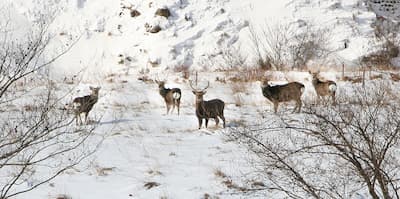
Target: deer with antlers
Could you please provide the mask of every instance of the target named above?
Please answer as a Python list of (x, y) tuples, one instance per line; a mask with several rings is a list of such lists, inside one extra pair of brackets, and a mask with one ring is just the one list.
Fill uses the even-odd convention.
[(209, 86), (209, 82), (207, 82), (207, 86), (205, 88), (201, 89), (195, 88), (192, 83), (192, 81), (190, 81), (190, 86), (192, 89), (193, 94), (196, 96), (196, 115), (198, 119), (199, 126), (199, 130), (201, 128), (203, 119), (205, 119), (205, 126), (207, 129), (208, 125), (208, 121), (210, 118), (214, 118), (217, 127), (219, 123), (219, 118), (221, 118), (223, 122), (223, 126), (225, 129), (225, 125), (224, 108), (225, 104), (222, 100), (218, 99), (214, 99), (207, 101), (203, 101), (203, 97), (206, 92), (206, 90)]
[(163, 98), (166, 104), (167, 110), (166, 114), (168, 114), (172, 106), (172, 109), (171, 114), (175, 108), (176, 106), (177, 108), (178, 116), (180, 112), (180, 109), (181, 91), (179, 88), (166, 88), (165, 85), (165, 81), (163, 81), (155, 80), (159, 87), (159, 92), (160, 94)]
[(261, 87), (263, 96), (267, 98), (269, 100), (274, 104), (274, 112), (277, 113), (277, 110), (280, 102), (296, 101), (296, 105), (293, 111), (299, 113), (301, 109), (302, 104), (301, 97), (305, 87), (302, 83), (296, 82), (291, 82), (287, 84), (281, 85), (275, 85), (273, 86), (269, 85), (268, 81), (269, 80), (265, 79), (261, 82)]
[(319, 71), (315, 73), (312, 73), (310, 70), (309, 72), (312, 76), (312, 85), (314, 86), (317, 96), (317, 103), (319, 104), (320, 99), (325, 97), (326, 96), (330, 96), (332, 99), (332, 104), (334, 105), (336, 104), (336, 100), (335, 98), (337, 87), (336, 82), (330, 80), (324, 81), (323, 81), (318, 77), (319, 75)]

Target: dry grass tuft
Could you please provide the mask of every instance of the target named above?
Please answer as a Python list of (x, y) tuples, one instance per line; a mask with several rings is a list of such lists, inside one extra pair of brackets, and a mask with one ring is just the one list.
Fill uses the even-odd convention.
[(383, 79), (383, 75), (381, 74), (377, 74), (379, 75), (372, 75), (370, 76), (370, 80), (381, 79)]
[(210, 194), (206, 193), (205, 193), (202, 198), (203, 199), (219, 199), (219, 197), (217, 196), (211, 196)]
[(396, 82), (400, 80), (400, 75), (396, 73), (390, 73), (390, 74), (392, 81), (395, 81)]
[(144, 187), (148, 189), (149, 189), (159, 186), (160, 184), (156, 182), (148, 182), (144, 184)]
[(233, 182), (233, 180), (228, 177), (225, 173), (218, 169), (217, 168), (214, 172), (214, 175), (222, 179), (222, 184), (224, 184), (227, 188), (236, 190), (241, 192), (245, 192), (249, 191), (249, 189), (244, 187), (240, 186)]
[(214, 175), (221, 178), (227, 178), (227, 175), (225, 173), (218, 169), (217, 169), (214, 171)]
[(57, 199), (71, 199), (73, 198), (65, 194), (61, 194), (59, 195), (58, 195), (54, 198)]
[(352, 83), (361, 83), (363, 79), (361, 76), (349, 77), (351, 76), (345, 76), (341, 79), (344, 81), (348, 81)]
[(157, 170), (153, 170), (151, 169), (147, 171), (148, 174), (153, 175), (163, 175), (162, 172), (161, 172)]
[(231, 71), (227, 72), (228, 80), (232, 82), (252, 82), (260, 80), (264, 77), (266, 71), (262, 69), (258, 68), (246, 68), (244, 69), (239, 69), (235, 71)]
[(141, 75), (143, 76), (138, 77), (138, 80), (142, 81), (146, 83), (154, 83), (155, 81), (146, 75)]
[(110, 173), (111, 172), (115, 170), (117, 168), (115, 167), (102, 167), (98, 165), (94, 165), (96, 172), (98, 176), (108, 176)]

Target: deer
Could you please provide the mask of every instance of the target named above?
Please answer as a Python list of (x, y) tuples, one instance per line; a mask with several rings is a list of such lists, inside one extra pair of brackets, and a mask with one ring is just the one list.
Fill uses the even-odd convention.
[(330, 80), (324, 81), (318, 78), (319, 74), (319, 71), (315, 73), (312, 73), (310, 70), (309, 72), (312, 77), (312, 85), (314, 86), (317, 96), (317, 103), (319, 104), (320, 99), (325, 97), (326, 96), (330, 96), (332, 99), (332, 104), (334, 105), (336, 104), (336, 100), (335, 98), (337, 87), (336, 82)]
[(159, 93), (163, 98), (166, 104), (167, 110), (166, 114), (168, 115), (172, 105), (172, 109), (171, 114), (175, 108), (176, 106), (177, 108), (178, 116), (180, 113), (180, 102), (182, 94), (181, 95), (181, 90), (178, 88), (166, 88), (165, 85), (165, 81), (163, 81), (155, 80), (155, 81), (158, 85), (159, 89)]
[(301, 109), (302, 104), (301, 97), (303, 93), (305, 88), (303, 84), (298, 82), (292, 82), (282, 85), (275, 85), (273, 86), (269, 85), (268, 81), (269, 80), (265, 79), (261, 82), (261, 88), (263, 96), (265, 97), (274, 104), (274, 113), (277, 113), (279, 103), (284, 102), (295, 101), (296, 105), (294, 109), (293, 110), (293, 114), (297, 109), (297, 113), (299, 113)]
[[(92, 94), (81, 97), (78, 97), (73, 100), (73, 108), (77, 125), (82, 125), (82, 123), (81, 114), (84, 113), (85, 115), (85, 124), (88, 124), (88, 120), (87, 120), (89, 112), (92, 110), (93, 106), (97, 103), (99, 94), (99, 91), (101, 87), (92, 87), (90, 86), (91, 93)], [(79, 119), (79, 123), (78, 121)]]
[(195, 108), (199, 126), (198, 129), (201, 129), (203, 119), (205, 119), (205, 125), (206, 129), (208, 126), (208, 122), (210, 118), (214, 118), (217, 127), (219, 123), (219, 118), (222, 119), (223, 123), (223, 128), (225, 128), (225, 123), (226, 123), (224, 115), (224, 110), (225, 104), (222, 100), (218, 99), (214, 99), (206, 101), (204, 101), (203, 97), (206, 93), (206, 90), (209, 86), (209, 82), (207, 82), (207, 86), (205, 88), (201, 89), (194, 88), (192, 84), (192, 81), (190, 81), (190, 86), (192, 89), (193, 94), (197, 97), (195, 102), (196, 108)]

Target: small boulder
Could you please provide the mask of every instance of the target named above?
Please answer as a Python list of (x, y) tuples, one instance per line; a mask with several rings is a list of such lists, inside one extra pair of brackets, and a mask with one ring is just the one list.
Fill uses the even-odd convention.
[(171, 14), (168, 8), (159, 8), (155, 13), (155, 15), (162, 16), (168, 19), (171, 15)]
[(150, 25), (146, 23), (145, 26), (147, 32), (153, 33), (157, 33), (162, 30), (160, 26), (159, 25), (151, 26)]
[(138, 10), (134, 9), (133, 10), (132, 9), (130, 13), (131, 17), (136, 17), (141, 15), (141, 14)]

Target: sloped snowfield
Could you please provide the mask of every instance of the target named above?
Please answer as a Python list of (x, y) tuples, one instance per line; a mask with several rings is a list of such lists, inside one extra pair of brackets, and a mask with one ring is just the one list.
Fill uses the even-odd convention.
[[(203, 127), (199, 131), (194, 106), (194, 96), (187, 80), (177, 76), (170, 76), (177, 81), (168, 81), (167, 87), (179, 86), (182, 90), (182, 96), (181, 115), (177, 116), (176, 109), (173, 114), (165, 115), (166, 109), (162, 98), (158, 93), (158, 86), (154, 83), (146, 83), (139, 80), (134, 80), (135, 76), (127, 74), (116, 75), (112, 81), (103, 81), (99, 100), (90, 114), (92, 125), (98, 125), (95, 135), (106, 138), (93, 156), (79, 166), (62, 174), (61, 176), (31, 192), (19, 196), (16, 198), (53, 198), (60, 194), (65, 194), (74, 198), (208, 198), (206, 196), (224, 198), (263, 198), (267, 196), (274, 198), (281, 197), (268, 192), (258, 191), (243, 192), (239, 191), (241, 186), (248, 188), (258, 179), (254, 170), (254, 157), (241, 146), (231, 140), (228, 135), (232, 129), (249, 125), (257, 125), (279, 121), (280, 116), (302, 117), (302, 114), (291, 113), (295, 103), (285, 103), (280, 106), (278, 114), (274, 114), (272, 104), (262, 96), (259, 82), (240, 83), (244, 88), (240, 91), (231, 87), (231, 83), (223, 83), (212, 81), (217, 76), (223, 76), (225, 73), (205, 73), (202, 81), (210, 81), (211, 85), (208, 89), (204, 99), (220, 98), (226, 102), (225, 113), (227, 121), (227, 128), (215, 127), (215, 123), (211, 119), (208, 130)], [(311, 78), (308, 72), (293, 72), (285, 75), (298, 77), (292, 81), (302, 82), (306, 87), (302, 98), (305, 104), (315, 103), (315, 92), (311, 84)], [(74, 96), (79, 96), (89, 93), (88, 84), (82, 84), (78, 87), (60, 82), (56, 84), (59, 93), (67, 92), (72, 87), (76, 92), (68, 95), (65, 104)], [(353, 84), (348, 82), (338, 81), (338, 97), (341, 98), (341, 93), (352, 93), (352, 86), (360, 87), (361, 83)], [(320, 73), (324, 76), (335, 80), (341, 74), (331, 73)], [(156, 187), (146, 188), (145, 183), (156, 183)], [(371, 84), (379, 82), (383, 80), (372, 80), (367, 82), (367, 87)], [(242, 99), (240, 105), (236, 100), (235, 95), (241, 95)], [(227, 182), (231, 182), (240, 188), (229, 186)], [(384, 74), (385, 82), (389, 81), (389, 75)], [(285, 74), (277, 72), (275, 76), (279, 77)], [(285, 81), (273, 81), (280, 84)], [(393, 84), (394, 90), (397, 84)], [(20, 186), (29, 186), (24, 184)]]
[[(70, 103), (74, 97), (89, 94), (89, 86), (101, 86), (99, 100), (89, 116), (96, 127), (96, 136), (105, 138), (95, 154), (79, 166), (64, 173), (53, 181), (25, 194), (15, 197), (22, 199), (56, 198), (60, 194), (65, 194), (74, 199), (87, 199), (110, 198), (120, 199), (133, 198), (266, 198), (258, 192), (240, 192), (240, 186), (247, 186), (253, 182), (243, 182), (243, 176), (257, 179), (248, 160), (252, 158), (248, 151), (227, 138), (231, 128), (270, 121), (279, 118), (273, 112), (272, 104), (262, 96), (259, 82), (234, 83), (217, 81), (228, 77), (226, 72), (215, 72), (223, 68), (219, 55), (223, 49), (233, 47), (252, 60), (248, 31), (249, 25), (257, 25), (272, 21), (298, 23), (305, 19), (333, 28), (332, 46), (335, 50), (335, 58), (351, 66), (366, 49), (362, 46), (373, 33), (369, 23), (376, 16), (358, 5), (356, 0), (342, 1), (267, 1), (263, 0), (245, 1), (213, 0), (208, 1), (196, 0), (133, 1), (124, 0), (79, 0), (49, 1), (48, 7), (35, 0), (30, 1), (14, 0), (12, 9), (18, 14), (18, 19), (26, 17), (30, 20), (35, 17), (33, 9), (51, 8), (59, 3), (62, 7), (52, 29), (56, 34), (55, 46), (80, 39), (70, 51), (53, 64), (51, 71), (60, 95), (69, 93), (62, 103)], [(198, 129), (194, 103), (195, 99), (187, 79), (182, 76), (187, 68), (191, 79), (195, 78), (192, 71), (199, 71), (199, 78), (202, 82), (209, 81), (210, 85), (205, 96), (205, 100), (218, 98), (226, 102), (225, 115), (228, 128), (215, 127), (212, 119), (208, 129)], [(155, 82), (138, 80), (141, 76), (153, 80), (158, 77), (167, 79), (167, 87), (178, 87), (182, 89), (181, 114), (165, 114), (166, 108)], [(304, 103), (313, 103), (315, 95), (308, 72), (277, 73), (274, 83), (289, 81), (301, 81), (306, 87), (303, 97)], [(168, 19), (153, 14), (161, 7), (168, 7), (172, 13)], [(339, 94), (351, 91), (350, 82), (338, 82)], [(326, 79), (339, 80), (340, 74), (330, 70), (322, 74)], [(291, 114), (292, 103), (280, 105), (279, 114)], [(162, 30), (157, 33), (146, 32), (146, 23), (150, 26), (160, 26)], [(130, 13), (134, 8), (142, 14), (133, 18)], [(343, 40), (349, 40), (349, 48), (343, 49)], [(22, 26), (30, 23), (21, 19)], [(229, 181), (237, 185), (228, 187)], [(265, 194), (272, 198), (281, 196)], [(20, 186), (29, 187), (29, 183)]]

